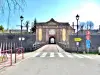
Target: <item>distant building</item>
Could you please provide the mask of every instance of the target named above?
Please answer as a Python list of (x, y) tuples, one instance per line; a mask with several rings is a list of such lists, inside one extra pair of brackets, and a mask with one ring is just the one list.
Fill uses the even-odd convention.
[[(4, 30), (4, 33), (21, 33), (21, 30), (19, 29), (12, 29), (8, 30)], [(27, 32), (27, 30), (22, 30), (22, 32)], [(1, 31), (0, 31), (1, 34), (3, 32)]]
[(54, 43), (61, 42), (69, 41), (69, 35), (74, 33), (75, 29), (72, 28), (68, 22), (59, 22), (55, 21), (52, 17), (49, 21), (45, 22), (36, 23), (36, 40), (37, 42), (41, 42), (52, 43), (49, 41), (54, 40)]

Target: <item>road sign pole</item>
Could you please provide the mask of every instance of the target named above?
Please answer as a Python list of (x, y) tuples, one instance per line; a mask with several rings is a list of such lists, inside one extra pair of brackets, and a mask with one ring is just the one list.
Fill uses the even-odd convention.
[(78, 52), (79, 42), (76, 42), (77, 50), (77, 54)]
[(91, 52), (89, 51), (90, 47), (90, 37), (91, 39), (90, 34), (91, 34), (89, 30), (87, 31), (86, 32), (86, 43), (87, 53)]
[(87, 53), (89, 53), (89, 48), (87, 48)]

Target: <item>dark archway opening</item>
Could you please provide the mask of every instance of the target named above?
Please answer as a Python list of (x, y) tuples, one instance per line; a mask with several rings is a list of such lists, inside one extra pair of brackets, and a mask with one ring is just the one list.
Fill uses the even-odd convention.
[(52, 37), (49, 37), (49, 44), (56, 44), (56, 40), (54, 36), (50, 36)]

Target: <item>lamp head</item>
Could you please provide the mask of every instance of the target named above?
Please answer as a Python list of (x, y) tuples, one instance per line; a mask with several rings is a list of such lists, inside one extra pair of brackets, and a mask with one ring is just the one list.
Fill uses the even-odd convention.
[(79, 20), (79, 15), (77, 13), (76, 17), (76, 20)]
[(22, 16), (20, 16), (20, 20), (23, 21), (24, 17)]

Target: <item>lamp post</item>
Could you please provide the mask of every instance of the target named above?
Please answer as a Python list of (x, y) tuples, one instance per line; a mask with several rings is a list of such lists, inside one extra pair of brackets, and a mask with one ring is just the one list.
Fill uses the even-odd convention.
[[(77, 39), (78, 37), (78, 25), (79, 15), (77, 13), (76, 17), (77, 23)], [(77, 51), (78, 53), (78, 48), (79, 42), (77, 42)]]
[(23, 25), (22, 27), (22, 22), (24, 18), (23, 16), (20, 16), (21, 24), (21, 48), (22, 46), (22, 29)]

